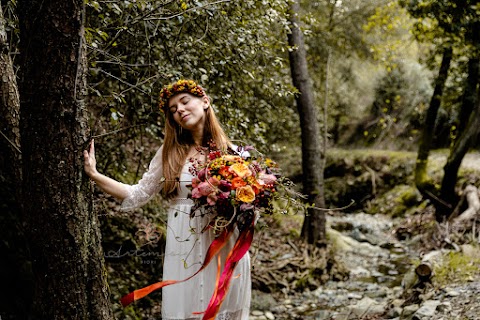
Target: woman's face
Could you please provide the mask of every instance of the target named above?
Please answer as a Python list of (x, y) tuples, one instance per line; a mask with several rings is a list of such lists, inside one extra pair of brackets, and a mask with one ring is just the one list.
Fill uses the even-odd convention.
[(195, 132), (203, 133), (203, 130), (205, 122), (205, 111), (209, 106), (209, 100), (207, 96), (199, 97), (186, 93), (181, 93), (175, 95), (169, 99), (168, 105), (169, 111), (173, 116), (174, 121), (183, 128), (190, 131)]

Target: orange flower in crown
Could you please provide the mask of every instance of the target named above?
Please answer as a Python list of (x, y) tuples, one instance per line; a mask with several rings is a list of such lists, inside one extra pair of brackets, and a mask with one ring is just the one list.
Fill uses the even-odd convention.
[(160, 93), (159, 98), (159, 107), (161, 111), (165, 113), (166, 109), (168, 106), (168, 100), (176, 94), (186, 92), (198, 97), (202, 97), (206, 95), (204, 89), (193, 80), (189, 80), (181, 79), (174, 83), (168, 85), (163, 88)]

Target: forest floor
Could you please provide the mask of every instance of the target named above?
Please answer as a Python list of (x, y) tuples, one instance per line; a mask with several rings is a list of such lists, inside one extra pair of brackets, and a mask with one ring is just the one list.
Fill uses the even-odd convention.
[[(473, 232), (452, 236), (453, 242), (435, 247), (436, 233), (400, 235), (400, 231), (415, 224), (417, 228), (440, 229), (444, 226), (435, 223), (431, 209), (426, 207), (412, 216), (393, 217), (387, 214), (369, 214), (362, 212), (332, 212), (327, 215), (329, 245), (339, 266), (346, 269), (347, 277), (337, 276), (317, 286), (314, 282), (305, 284), (305, 278), (319, 271), (309, 273), (297, 268), (299, 262), (306, 259), (296, 231), (301, 229), (302, 217), (286, 216), (273, 221), (273, 227), (262, 231), (252, 253), (254, 286), (260, 289), (253, 292), (251, 320), (270, 319), (316, 319), (321, 320), (334, 319), (338, 320), (359, 319), (480, 319), (480, 236), (473, 225)], [(419, 287), (413, 286), (414, 269), (426, 255), (437, 257), (433, 277), (429, 283)], [(462, 167), (480, 173), (480, 153), (470, 153), (464, 159)], [(277, 286), (266, 290), (256, 282), (255, 271), (270, 274)], [(435, 152), (430, 159), (440, 169), (446, 161), (447, 153)], [(469, 238), (455, 243), (459, 236)]]

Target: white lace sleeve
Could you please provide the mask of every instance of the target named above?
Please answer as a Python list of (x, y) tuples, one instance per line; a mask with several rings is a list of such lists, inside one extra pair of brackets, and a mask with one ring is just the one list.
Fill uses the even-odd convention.
[(143, 206), (146, 203), (161, 190), (163, 174), (162, 161), (162, 155), (163, 145), (156, 153), (150, 163), (149, 167), (137, 184), (133, 185), (127, 185), (129, 195), (123, 200), (120, 210), (122, 211), (126, 211)]

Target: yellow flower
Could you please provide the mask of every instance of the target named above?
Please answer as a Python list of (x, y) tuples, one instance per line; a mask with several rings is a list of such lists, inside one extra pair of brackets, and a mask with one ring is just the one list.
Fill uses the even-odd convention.
[(249, 168), (245, 164), (241, 163), (236, 163), (232, 165), (229, 170), (238, 176), (242, 178), (247, 177), (252, 175), (252, 173)]
[(236, 194), (236, 199), (245, 203), (249, 203), (254, 201), (255, 199), (255, 193), (250, 185), (246, 185), (248, 186), (241, 187), (237, 189)]
[(227, 155), (223, 156), (223, 158), (226, 162), (227, 161), (233, 162), (238, 161), (242, 159), (240, 156), (232, 155)]

